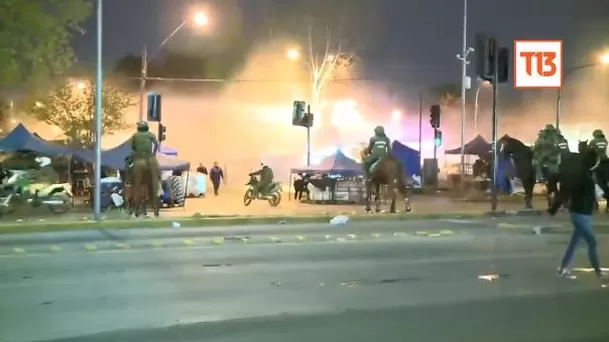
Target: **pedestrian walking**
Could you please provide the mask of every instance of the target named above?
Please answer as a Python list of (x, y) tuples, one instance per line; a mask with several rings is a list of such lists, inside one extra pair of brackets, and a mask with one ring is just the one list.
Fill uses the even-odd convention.
[[(595, 184), (591, 169), (595, 162), (595, 158), (587, 158), (585, 153), (582, 153), (581, 164), (574, 173), (573, 183), (568, 190), (568, 198), (569, 204), (568, 208), (570, 221), (573, 227), (573, 231), (571, 238), (557, 272), (559, 276), (563, 277), (574, 278), (570, 270), (576, 248), (579, 242), (583, 239), (587, 245), (587, 255), (592, 268), (599, 279), (606, 279), (606, 274), (602, 271), (598, 255), (596, 237), (592, 226), (593, 220), (593, 213), (596, 209), (596, 203)], [(560, 205), (555, 205), (548, 211), (551, 215), (555, 214)]]
[(220, 168), (218, 162), (216, 162), (218, 161), (214, 162), (213, 167), (211, 168), (209, 176), (213, 186), (214, 194), (216, 196), (218, 196), (218, 192), (221, 180), (225, 185), (225, 183), (224, 174), (222, 168)]

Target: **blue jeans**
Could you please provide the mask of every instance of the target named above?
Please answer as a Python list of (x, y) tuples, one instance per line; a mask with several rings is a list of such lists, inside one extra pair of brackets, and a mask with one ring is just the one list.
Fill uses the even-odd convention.
[(592, 215), (585, 215), (570, 212), (570, 219), (573, 225), (574, 229), (569, 243), (561, 264), (561, 269), (565, 269), (569, 267), (573, 260), (575, 250), (578, 243), (582, 238), (587, 244), (588, 257), (591, 265), (597, 274), (599, 274), (601, 270), (597, 250), (597, 243), (595, 234), (592, 228)]

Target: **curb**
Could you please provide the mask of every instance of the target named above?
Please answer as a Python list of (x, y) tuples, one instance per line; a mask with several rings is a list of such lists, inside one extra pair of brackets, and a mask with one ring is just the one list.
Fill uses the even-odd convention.
[(327, 234), (281, 235), (266, 235), (254, 237), (227, 237), (219, 236), (203, 238), (175, 239), (170, 241), (156, 240), (133, 241), (127, 242), (105, 241), (95, 241), (66, 244), (59, 243), (35, 245), (14, 244), (0, 248), (0, 257), (30, 254), (46, 255), (51, 254), (82, 252), (112, 252), (128, 250), (134, 251), (139, 250), (144, 250), (204, 248), (213, 248), (225, 245), (231, 246), (246, 245), (293, 244), (305, 244), (311, 242), (343, 243), (368, 241), (369, 242), (382, 239), (393, 241), (408, 239), (437, 239), (451, 237), (458, 234), (450, 230), (434, 230), (432, 231), (371, 233), (363, 234), (356, 234), (343, 232), (338, 234)]
[[(194, 217), (167, 219), (148, 219), (134, 220), (130, 219), (99, 221), (42, 222), (28, 222), (0, 225), (0, 234), (47, 232), (57, 232), (104, 229), (162, 228), (170, 228), (174, 223), (178, 223), (181, 228), (196, 227), (210, 227), (250, 225), (302, 224), (328, 223), (335, 215), (299, 216), (238, 217), (206, 217), (198, 215)], [(419, 214), (415, 213), (403, 214), (386, 214), (348, 215), (350, 221), (359, 222), (384, 221), (402, 221), (448, 219), (464, 219), (521, 216), (540, 216), (542, 211), (529, 210), (518, 211), (476, 212), (434, 213)]]

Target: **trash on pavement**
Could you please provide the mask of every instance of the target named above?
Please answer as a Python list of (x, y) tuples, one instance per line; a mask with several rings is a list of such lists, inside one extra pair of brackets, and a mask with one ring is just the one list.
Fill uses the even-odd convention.
[(348, 216), (343, 215), (339, 215), (332, 218), (329, 223), (332, 225), (344, 225), (348, 222), (349, 218)]
[(499, 275), (497, 274), (487, 274), (483, 275), (479, 275), (478, 278), (478, 279), (483, 280), (490, 282), (492, 282), (499, 279)]

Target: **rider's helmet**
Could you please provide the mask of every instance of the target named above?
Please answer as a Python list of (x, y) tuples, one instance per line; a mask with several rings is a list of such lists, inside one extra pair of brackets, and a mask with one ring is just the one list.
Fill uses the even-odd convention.
[(555, 132), (556, 130), (556, 129), (552, 124), (548, 124), (545, 126), (545, 130), (548, 131), (550, 131)]
[(384, 136), (385, 134), (384, 127), (379, 125), (375, 127), (374, 132), (375, 135)]
[(602, 130), (601, 129), (598, 129), (594, 130), (592, 135), (593, 135), (594, 138), (600, 138), (604, 137), (604, 134)]
[(265, 168), (263, 167), (267, 166), (263, 160), (261, 160), (260, 163), (260, 168)]
[(149, 126), (147, 122), (145, 121), (139, 121), (137, 124), (137, 131), (140, 132), (148, 132), (149, 130)]

